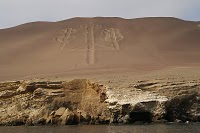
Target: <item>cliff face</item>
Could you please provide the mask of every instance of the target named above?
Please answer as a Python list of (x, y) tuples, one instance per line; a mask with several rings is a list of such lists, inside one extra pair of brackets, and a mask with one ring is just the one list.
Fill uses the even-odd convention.
[[(176, 85), (176, 87), (169, 87), (155, 83), (145, 83), (142, 81), (128, 87), (119, 89), (97, 84), (84, 79), (79, 79), (68, 82), (64, 81), (55, 82), (49, 81), (32, 82), (28, 81), (23, 81), (5, 82), (0, 84), (0, 125), (35, 125), (56, 124), (60, 125), (83, 124), (97, 124), (120, 123), (133, 123), (137, 121), (149, 122), (168, 121), (200, 121), (200, 100), (199, 89), (200, 85), (197, 83), (191, 83), (186, 86)], [(158, 87), (159, 85), (161, 89), (154, 89)]]
[(45, 124), (51, 123), (52, 124), (56, 124), (60, 123), (65, 124), (67, 123), (67, 117), (72, 116), (70, 124), (74, 124), (80, 122), (80, 115), (86, 117), (90, 117), (99, 116), (96, 114), (101, 114), (104, 110), (104, 106), (103, 100), (101, 96), (104, 90), (102, 86), (92, 83), (87, 80), (74, 80), (70, 82), (45, 82), (47, 81), (41, 82), (19, 82), (1, 83), (0, 101), (1, 105), (0, 112), (1, 112), (0, 119), (2, 125), (20, 125), (26, 124), (30, 125)]

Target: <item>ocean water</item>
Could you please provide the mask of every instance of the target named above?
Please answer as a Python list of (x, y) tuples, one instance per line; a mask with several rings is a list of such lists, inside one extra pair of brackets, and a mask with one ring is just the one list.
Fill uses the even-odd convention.
[(0, 133), (200, 133), (200, 124), (147, 124), (149, 125), (143, 124), (145, 125), (87, 125), (67, 126), (15, 126), (4, 126), (0, 127)]

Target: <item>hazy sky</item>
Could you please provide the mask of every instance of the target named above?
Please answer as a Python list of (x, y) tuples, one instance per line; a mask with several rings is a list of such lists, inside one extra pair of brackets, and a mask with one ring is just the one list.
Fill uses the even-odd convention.
[(129, 18), (148, 17), (162, 16), (163, 17), (175, 17), (187, 20), (200, 21), (200, 0), (0, 0), (0, 29), (10, 27), (29, 22), (38, 21), (57, 21), (66, 19), (74, 17), (86, 17), (105, 16), (109, 16)]

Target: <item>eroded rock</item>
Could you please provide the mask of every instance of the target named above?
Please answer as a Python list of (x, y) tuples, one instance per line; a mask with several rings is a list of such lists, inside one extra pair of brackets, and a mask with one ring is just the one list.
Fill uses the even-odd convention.
[[(148, 91), (148, 87), (154, 87), (158, 84), (148, 84), (142, 83), (142, 85), (138, 85), (133, 89), (134, 85), (129, 88), (111, 88), (96, 84), (84, 79), (79, 79), (68, 82), (51, 82), (47, 81), (37, 82), (12, 82), (0, 84), (3, 88), (0, 89), (0, 125), (43, 125), (47, 124), (64, 125), (87, 124), (104, 124), (115, 123), (113, 124), (121, 123), (125, 124), (132, 123), (139, 121), (146, 122), (157, 122), (165, 119), (172, 122), (200, 121), (200, 97), (199, 93), (195, 91), (193, 92), (187, 93), (187, 91), (176, 91), (180, 88), (173, 88), (179, 95), (172, 95), (171, 91), (168, 96), (161, 95), (157, 92)], [(195, 86), (191, 82), (188, 87), (198, 87), (197, 83)], [(181, 88), (187, 89), (185, 86)]]

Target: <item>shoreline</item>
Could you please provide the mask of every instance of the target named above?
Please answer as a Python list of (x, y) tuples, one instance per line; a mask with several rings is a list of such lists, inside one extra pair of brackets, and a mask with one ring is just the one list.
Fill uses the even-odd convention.
[(1, 83), (0, 100), (0, 107), (1, 116), (0, 114), (1, 125), (44, 125), (77, 125), (81, 124), (85, 125), (105, 124), (134, 125), (135, 122), (142, 121), (145, 123), (167, 123), (171, 122), (178, 123), (187, 123), (200, 122), (200, 116), (198, 111), (200, 100), (199, 90), (200, 84), (197, 80), (193, 80), (188, 83), (184, 82), (170, 82), (158, 80), (153, 82), (146, 81), (144, 80), (136, 81), (136, 83), (129, 84), (126, 88), (111, 86), (116, 84), (115, 82), (109, 80), (107, 85), (96, 82), (92, 82), (87, 79), (75, 79), (71, 81), (49, 81), (44, 79), (39, 81), (29, 81), (27, 80), (7, 82)]

